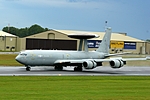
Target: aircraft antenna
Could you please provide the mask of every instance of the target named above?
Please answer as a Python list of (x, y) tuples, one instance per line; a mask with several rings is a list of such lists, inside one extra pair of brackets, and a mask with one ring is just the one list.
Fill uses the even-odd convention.
[(107, 28), (107, 21), (105, 21), (105, 31)]
[(10, 24), (8, 22), (8, 34), (10, 31)]

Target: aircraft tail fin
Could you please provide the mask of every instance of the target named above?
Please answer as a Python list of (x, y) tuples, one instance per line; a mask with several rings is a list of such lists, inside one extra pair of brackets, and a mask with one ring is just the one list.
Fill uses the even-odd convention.
[(111, 27), (107, 28), (105, 32), (106, 32), (100, 44), (98, 49), (95, 51), (100, 52), (104, 53), (109, 54), (109, 49), (111, 36), (112, 29), (110, 28)]

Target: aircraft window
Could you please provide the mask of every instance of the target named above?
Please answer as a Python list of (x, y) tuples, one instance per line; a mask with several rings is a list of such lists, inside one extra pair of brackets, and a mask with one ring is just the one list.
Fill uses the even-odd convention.
[(28, 56), (26, 55), (28, 54), (22, 53), (19, 55), (26, 56)]

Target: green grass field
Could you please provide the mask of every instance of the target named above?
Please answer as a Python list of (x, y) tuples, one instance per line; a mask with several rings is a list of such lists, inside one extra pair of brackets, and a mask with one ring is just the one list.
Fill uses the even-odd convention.
[(150, 100), (150, 76), (6, 76), (2, 77), (1, 75), (0, 80), (0, 100)]
[(0, 54), (0, 66), (20, 66), (22, 65), (18, 63), (15, 59), (15, 57), (18, 55), (16, 54)]

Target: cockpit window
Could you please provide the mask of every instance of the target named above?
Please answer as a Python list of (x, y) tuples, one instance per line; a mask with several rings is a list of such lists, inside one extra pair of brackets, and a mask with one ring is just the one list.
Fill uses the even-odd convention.
[(28, 55), (24, 53), (20, 53), (20, 55), (25, 56), (26, 56)]

